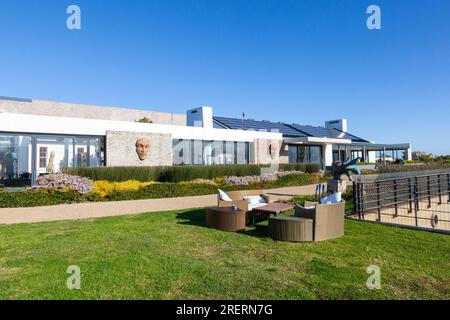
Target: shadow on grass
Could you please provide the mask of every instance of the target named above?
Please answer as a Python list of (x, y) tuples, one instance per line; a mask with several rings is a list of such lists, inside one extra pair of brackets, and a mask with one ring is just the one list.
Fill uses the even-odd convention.
[(184, 221), (180, 221), (176, 222), (179, 224), (190, 225), (205, 227), (206, 227), (205, 214), (205, 209), (192, 209), (194, 210), (190, 210), (179, 213), (176, 217), (178, 219)]
[[(190, 225), (207, 228), (205, 218), (205, 209), (194, 209), (186, 211), (177, 214), (176, 219), (181, 220), (177, 222), (177, 224), (186, 225)], [(266, 225), (256, 224), (256, 226), (247, 226), (245, 232), (241, 232), (241, 234), (256, 237), (260, 237), (260, 238), (268, 236), (268, 226)]]

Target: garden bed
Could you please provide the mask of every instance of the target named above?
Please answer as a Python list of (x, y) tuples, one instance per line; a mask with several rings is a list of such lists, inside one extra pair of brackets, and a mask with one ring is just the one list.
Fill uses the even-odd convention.
[[(169, 198), (215, 194), (218, 188), (228, 191), (252, 189), (270, 189), (283, 187), (302, 186), (316, 183), (325, 179), (316, 174), (300, 173), (292, 173), (286, 175), (282, 174), (275, 180), (269, 176), (250, 176), (246, 181), (244, 177), (235, 177), (221, 178), (214, 180), (198, 179), (187, 182), (170, 183), (127, 181), (120, 183), (116, 183), (105, 181), (94, 181), (91, 186), (85, 178), (73, 179), (68, 179), (56, 175), (54, 179), (49, 178), (42, 182), (41, 188), (20, 192), (0, 192), (0, 208), (34, 207), (85, 202), (114, 201)], [(71, 185), (65, 185), (65, 181), (71, 181)], [(227, 178), (231, 180), (226, 183)]]

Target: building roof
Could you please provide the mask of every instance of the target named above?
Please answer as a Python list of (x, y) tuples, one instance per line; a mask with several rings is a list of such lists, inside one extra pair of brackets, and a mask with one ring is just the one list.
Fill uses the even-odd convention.
[(298, 124), (290, 124), (279, 122), (265, 121), (261, 121), (249, 119), (239, 119), (223, 117), (213, 117), (215, 126), (230, 129), (252, 130), (261, 131), (274, 131), (282, 133), (284, 137), (292, 138), (303, 137), (334, 138), (348, 139), (354, 142), (369, 143), (369, 141), (348, 133), (343, 132), (337, 129), (321, 127), (300, 125)]
[(213, 117), (214, 122), (223, 128), (232, 129), (251, 130), (260, 131), (277, 132), (281, 133), (286, 137), (307, 137), (308, 135), (295, 129), (290, 127), (283, 123), (279, 123), (267, 121), (258, 121), (250, 119), (238, 119), (222, 117), (217, 117)]

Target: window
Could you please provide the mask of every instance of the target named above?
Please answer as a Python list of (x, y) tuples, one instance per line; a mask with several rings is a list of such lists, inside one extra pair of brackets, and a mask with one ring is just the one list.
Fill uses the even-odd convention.
[(88, 166), (88, 160), (87, 155), (85, 152), (85, 148), (83, 147), (77, 147), (77, 167), (84, 167)]
[(297, 163), (298, 161), (298, 147), (294, 145), (288, 145), (288, 153), (289, 163)]
[(306, 145), (288, 145), (288, 153), (289, 163), (315, 163), (322, 164), (322, 146)]
[(47, 166), (47, 158), (48, 148), (46, 147), (40, 147), (39, 150), (39, 167), (42, 168), (46, 168)]
[(244, 142), (237, 142), (236, 145), (236, 162), (234, 163), (240, 164), (244, 164), (248, 163), (248, 160), (246, 150), (246, 143)]
[(250, 161), (250, 142), (220, 141), (192, 140), (174, 139), (172, 143), (173, 159), (173, 165), (203, 165), (226, 164), (248, 164)]
[(30, 170), (28, 160), (29, 151), (31, 146), (31, 137), (27, 136), (4, 134), (0, 133), (0, 184), (13, 187), (17, 186), (28, 185), (30, 180)]
[(339, 151), (337, 150), (333, 150), (333, 163), (339, 161), (340, 159), (339, 155)]

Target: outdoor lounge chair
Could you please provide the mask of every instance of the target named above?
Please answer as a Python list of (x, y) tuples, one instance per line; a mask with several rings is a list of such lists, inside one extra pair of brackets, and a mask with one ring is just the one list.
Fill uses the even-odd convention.
[(321, 241), (328, 240), (340, 237), (344, 235), (345, 205), (345, 200), (339, 203), (321, 204), (314, 202), (306, 202), (304, 207), (297, 205), (295, 207), (295, 216), (298, 217), (313, 220), (313, 237), (314, 241)]

